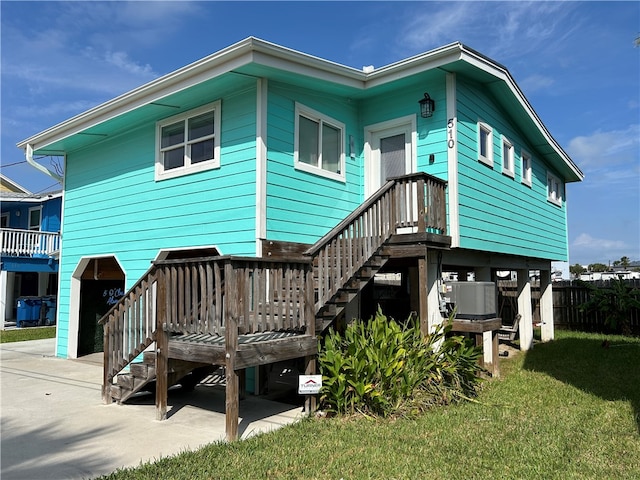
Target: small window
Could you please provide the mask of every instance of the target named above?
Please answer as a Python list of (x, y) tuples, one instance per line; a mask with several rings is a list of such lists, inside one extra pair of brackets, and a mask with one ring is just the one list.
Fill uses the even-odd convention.
[(502, 150), (503, 168), (502, 173), (513, 178), (515, 174), (514, 159), (514, 148), (511, 142), (507, 138), (503, 137), (502, 140)]
[(166, 119), (157, 123), (156, 180), (171, 178), (187, 174), (220, 167), (220, 132), (220, 102), (218, 101), (195, 110)]
[(344, 151), (344, 125), (339, 122), (309, 108), (296, 104), (295, 148), (294, 161), (295, 168), (301, 170), (339, 180), (344, 181), (345, 158)]
[(30, 208), (28, 212), (28, 229), (31, 230), (39, 231), (41, 227), (41, 219), (42, 207), (37, 207), (35, 208)]
[(491, 127), (479, 121), (478, 126), (478, 157), (479, 161), (489, 166), (493, 167), (493, 133)]
[(557, 177), (550, 173), (547, 173), (547, 182), (548, 200), (553, 203), (559, 206), (562, 206), (562, 197), (563, 199), (562, 190), (562, 183)]
[(521, 157), (521, 182), (526, 185), (531, 187), (532, 168), (531, 161), (531, 156), (526, 152), (522, 150)]
[(9, 226), (9, 213), (3, 213), (0, 217), (0, 228), (8, 228)]

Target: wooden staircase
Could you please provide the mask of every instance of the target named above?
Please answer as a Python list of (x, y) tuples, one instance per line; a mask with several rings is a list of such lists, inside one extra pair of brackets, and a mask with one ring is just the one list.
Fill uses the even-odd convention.
[[(421, 173), (391, 179), (377, 192), (305, 252), (288, 258), (220, 257), (157, 261), (146, 273), (100, 321), (104, 326), (104, 363), (103, 396), (105, 403), (124, 402), (156, 379), (156, 403), (158, 420), (166, 417), (166, 389), (174, 384), (194, 385), (215, 365), (225, 366), (227, 398), (227, 436), (231, 439), (237, 435), (238, 409), (238, 370), (291, 358), (307, 357), (307, 373), (315, 373), (313, 358), (317, 353), (316, 334), (323, 331), (335, 320), (394, 255), (394, 237), (410, 238), (409, 243), (429, 243), (429, 235), (446, 239), (445, 182)], [(192, 336), (206, 339), (198, 344), (191, 342)], [(283, 333), (284, 337), (275, 338), (271, 333)], [(188, 341), (177, 342), (179, 336)], [(121, 372), (129, 364), (129, 372)]]

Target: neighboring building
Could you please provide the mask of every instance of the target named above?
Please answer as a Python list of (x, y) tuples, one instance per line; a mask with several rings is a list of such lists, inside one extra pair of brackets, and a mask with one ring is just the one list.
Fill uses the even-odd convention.
[[(549, 133), (505, 67), (458, 42), (379, 68), (350, 68), (254, 38), (248, 38), (18, 143), (28, 159), (53, 152), (66, 155), (63, 225), (64, 242), (61, 256), (57, 356), (74, 357), (88, 352), (95, 322), (123, 292), (134, 287), (109, 320), (157, 295), (170, 298), (159, 315), (167, 316), (164, 331), (174, 331), (173, 317), (180, 322), (216, 317), (218, 335), (227, 321), (263, 320), (241, 331), (259, 331), (278, 317), (276, 309), (294, 305), (298, 320), (311, 307), (320, 329), (341, 316), (368, 318), (382, 299), (399, 317), (416, 311), (427, 329), (442, 321), (442, 272), (457, 272), (457, 277), (484, 282), (494, 279), (496, 271), (517, 271), (521, 348), (533, 346), (530, 271), (540, 271), (543, 340), (552, 339), (551, 261), (568, 261), (566, 183), (582, 181), (582, 172)], [(316, 302), (309, 307), (309, 283), (282, 291), (280, 301), (272, 291), (291, 281), (288, 273), (294, 260), (314, 268)], [(381, 297), (372, 286), (375, 273), (401, 274), (400, 289), (389, 290), (396, 300)], [(137, 307), (122, 322), (155, 317), (156, 310)], [(207, 260), (196, 268), (187, 258), (223, 255), (242, 259)], [(230, 291), (231, 272), (250, 271), (244, 282)], [(215, 294), (221, 290), (245, 298), (228, 302)], [(283, 261), (276, 269), (246, 258)], [(122, 326), (114, 326), (114, 341), (121, 345)], [(239, 367), (227, 355), (227, 372)], [(267, 361), (255, 355), (241, 365)], [(170, 283), (155, 291), (159, 277)], [(144, 347), (156, 338), (154, 329), (145, 342)], [(254, 315), (252, 308), (274, 308)], [(400, 180), (388, 179), (416, 173)]]
[(60, 191), (41, 194), (33, 194), (5, 176), (0, 174), (1, 185), (0, 194), (0, 210), (2, 243), (0, 273), (0, 317), (3, 328), (6, 321), (14, 321), (16, 317), (16, 307), (18, 298), (24, 296), (53, 296), (57, 295), (58, 277), (58, 261), (60, 242), (62, 195)]

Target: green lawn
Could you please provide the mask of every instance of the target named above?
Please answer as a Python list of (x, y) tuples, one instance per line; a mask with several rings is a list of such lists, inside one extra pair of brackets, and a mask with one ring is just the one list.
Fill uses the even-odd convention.
[(0, 343), (16, 342), (41, 339), (54, 338), (56, 334), (56, 326), (47, 326), (45, 327), (35, 327), (21, 328), (9, 330), (0, 330)]
[[(360, 417), (308, 420), (241, 442), (212, 444), (196, 452), (186, 453), (132, 469), (119, 471), (102, 478), (113, 479), (419, 479), (640, 479), (640, 339), (556, 331), (558, 337), (554, 342), (536, 345), (532, 351), (501, 359), (502, 379), (486, 381), (477, 402), (435, 409), (416, 419), (372, 420)], [(605, 337), (611, 344), (606, 348), (601, 345)]]

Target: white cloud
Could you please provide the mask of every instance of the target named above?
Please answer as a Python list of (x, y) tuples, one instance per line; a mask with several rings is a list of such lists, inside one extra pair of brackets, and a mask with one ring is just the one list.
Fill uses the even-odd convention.
[(525, 94), (525, 95), (529, 95), (534, 92), (540, 90), (547, 89), (555, 83), (553, 79), (550, 77), (538, 74), (533, 74), (519, 82), (519, 85)]
[(640, 246), (630, 245), (621, 240), (606, 238), (597, 238), (592, 236), (587, 233), (580, 233), (570, 245), (571, 254), (570, 263), (590, 264), (591, 263), (605, 263), (619, 259), (623, 256), (627, 256), (634, 260), (640, 257)]
[(582, 233), (576, 237), (572, 244), (573, 247), (579, 247), (585, 249), (597, 251), (600, 250), (623, 249), (627, 247), (623, 241), (617, 240), (603, 239), (595, 238), (586, 233)]
[(481, 2), (419, 3), (420, 7), (412, 7), (408, 13), (409, 22), (399, 38), (399, 43), (415, 51), (422, 51), (455, 41), (460, 41), (498, 61), (503, 62), (514, 57), (519, 59), (531, 52), (543, 50), (547, 52), (559, 47), (567, 36), (579, 28), (580, 23), (575, 19), (568, 20), (576, 6), (568, 2), (537, 2)]
[(579, 136), (571, 139), (566, 150), (580, 166), (586, 169), (595, 169), (604, 167), (608, 169), (618, 166), (625, 166), (631, 170), (637, 167), (640, 160), (640, 124), (632, 124), (625, 129), (606, 131), (597, 131), (587, 136)]

